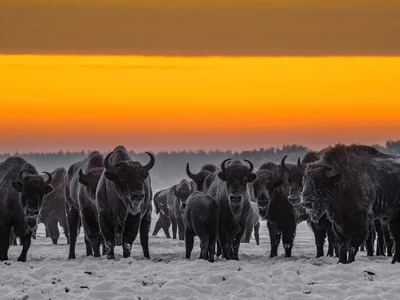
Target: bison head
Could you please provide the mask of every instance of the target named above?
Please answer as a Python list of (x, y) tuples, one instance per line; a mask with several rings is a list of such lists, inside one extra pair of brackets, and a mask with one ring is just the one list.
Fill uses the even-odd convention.
[(84, 174), (82, 170), (79, 170), (79, 182), (87, 188), (90, 194), (90, 197), (94, 199), (95, 197), (96, 189), (100, 178), (103, 171), (103, 168), (95, 168), (90, 170), (87, 174)]
[(107, 179), (113, 182), (119, 195), (119, 198), (123, 200), (129, 209), (130, 208), (136, 210), (141, 202), (145, 199), (145, 182), (149, 175), (150, 169), (154, 166), (155, 160), (154, 156), (150, 153), (146, 152), (150, 157), (150, 161), (147, 165), (143, 166), (138, 162), (130, 161), (126, 161), (118, 163), (115, 166), (110, 164), (109, 160), (112, 153), (108, 154), (105, 159), (104, 164), (105, 168), (104, 175)]
[(231, 162), (227, 167), (226, 164), (231, 159), (227, 159), (222, 162), (221, 166), (221, 170), (218, 174), (218, 176), (222, 181), (226, 182), (226, 192), (231, 206), (237, 206), (241, 204), (243, 199), (246, 198), (247, 184), (252, 182), (257, 179), (257, 175), (253, 173), (254, 166), (249, 160), (245, 160), (249, 165), (249, 169), (239, 161), (236, 160)]
[(342, 176), (338, 172), (338, 171), (324, 163), (312, 163), (307, 166), (303, 179), (303, 205), (312, 219), (316, 222), (324, 214), (328, 206), (338, 193), (338, 184), (340, 181)]
[(182, 182), (178, 185), (176, 185), (172, 188), (174, 188), (174, 194), (180, 203), (181, 209), (183, 210), (185, 209), (187, 200), (192, 193), (194, 192), (193, 188), (186, 180), (182, 180)]
[(281, 167), (279, 167), (273, 164), (278, 171), (274, 171), (274, 169), (262, 169), (257, 172), (257, 180), (253, 184), (254, 195), (257, 201), (259, 208), (260, 215), (264, 218), (267, 213), (270, 201), (275, 189), (282, 185), (284, 180), (284, 172)]
[(301, 165), (300, 158), (298, 159), (297, 166), (292, 167), (290, 168), (286, 165), (285, 161), (287, 157), (287, 155), (282, 159), (281, 163), (281, 167), (282, 169), (288, 176), (289, 191), (288, 200), (293, 204), (298, 204), (301, 202), (302, 192), (302, 180), (304, 171), (304, 167)]
[(42, 172), (48, 175), (48, 179), (45, 181), (41, 176), (37, 175), (29, 174), (24, 174), (28, 171), (24, 170), (19, 172), (17, 180), (12, 183), (13, 187), (21, 194), (21, 201), (25, 215), (25, 219), (29, 227), (33, 230), (37, 226), (38, 216), (40, 212), (42, 205), (43, 201), (43, 197), (51, 192), (53, 188), (50, 184), (52, 180), (51, 174), (46, 172)]
[(205, 179), (209, 174), (214, 172), (218, 169), (215, 166), (210, 164), (208, 165), (203, 166), (199, 173), (195, 174), (191, 172), (189, 167), (189, 163), (187, 163), (186, 168), (186, 172), (189, 178), (190, 178), (195, 182), (197, 187), (197, 191), (203, 191), (203, 187)]

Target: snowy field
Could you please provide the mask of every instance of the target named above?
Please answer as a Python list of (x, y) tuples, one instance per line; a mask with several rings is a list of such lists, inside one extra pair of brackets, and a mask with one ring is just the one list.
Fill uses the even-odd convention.
[[(184, 242), (165, 238), (160, 231), (160, 237), (150, 237), (150, 261), (143, 258), (140, 244), (135, 241), (131, 258), (123, 259), (121, 247), (116, 248), (116, 261), (109, 261), (104, 258), (86, 258), (82, 234), (79, 238), (77, 246), (77, 260), (67, 261), (68, 247), (64, 236), (59, 241), (59, 245), (52, 245), (50, 239), (45, 239), (43, 223), (39, 225), (38, 238), (33, 241), (26, 263), (15, 262), (22, 247), (12, 246), (9, 252), (10, 261), (0, 263), (0, 299), (53, 299), (116, 299), (120, 300), (141, 299), (312, 299), (400, 299), (400, 264), (392, 265), (389, 258), (368, 258), (364, 251), (356, 257), (356, 262), (349, 265), (338, 265), (336, 258), (315, 258), (315, 247), (312, 233), (305, 223), (299, 225), (292, 258), (283, 258), (283, 248), (279, 248), (279, 257), (269, 259), (269, 238), (265, 222), (263, 222), (260, 231), (261, 246), (256, 246), (253, 239), (250, 244), (242, 244), (240, 250), (240, 261), (226, 261), (220, 258), (214, 263), (198, 260), (199, 244), (197, 239), (190, 261), (183, 258), (185, 251)], [(152, 230), (157, 219), (155, 214), (153, 218)]]

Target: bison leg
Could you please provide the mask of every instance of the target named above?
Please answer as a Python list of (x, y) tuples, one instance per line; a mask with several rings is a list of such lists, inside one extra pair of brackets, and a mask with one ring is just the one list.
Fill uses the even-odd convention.
[(78, 232), (79, 214), (78, 210), (77, 210), (71, 206), (68, 210), (68, 225), (70, 237), (70, 240), (69, 255), (68, 259), (75, 259), (76, 257), (75, 252), (75, 248)]
[(317, 251), (316, 259), (317, 258), (324, 256), (324, 244), (326, 236), (326, 231), (322, 229), (318, 228), (318, 226), (316, 223), (312, 222), (310, 222), (310, 225), (314, 234), (315, 239), (315, 243)]
[(93, 256), (93, 253), (91, 245), (89, 240), (86, 234), (85, 233), (84, 242), (85, 240), (86, 251), (86, 255), (89, 256)]
[(162, 216), (161, 213), (155, 225), (154, 232), (153, 230), (152, 236), (157, 236), (158, 232), (163, 228), (163, 223)]
[(49, 221), (46, 225), (46, 230), (48, 230), (49, 235), (51, 238), (54, 245), (57, 245), (58, 239), (60, 235), (58, 227), (58, 220), (54, 218), (53, 218), (49, 220)]
[(216, 252), (217, 257), (221, 256), (223, 254), (222, 252), (222, 248), (220, 240), (217, 240), (216, 246), (217, 250), (217, 254)]
[(173, 239), (176, 239), (177, 235), (177, 222), (175, 217), (173, 216), (169, 219), (171, 220), (172, 228), (172, 233)]
[(360, 248), (360, 251), (365, 251), (365, 243), (363, 243)]
[(183, 219), (180, 215), (177, 219), (178, 234), (179, 240), (184, 240), (185, 230), (184, 221), (183, 223)]
[(275, 224), (271, 223), (272, 222), (267, 222), (267, 226), (269, 230), (269, 232), (271, 248), (270, 256), (268, 257), (272, 258), (277, 256), (278, 248), (281, 238), (281, 234), (278, 230)]
[(338, 252), (337, 250), (335, 237), (332, 229), (330, 225), (327, 230), (328, 244), (328, 249), (327, 256), (333, 257), (334, 253), (334, 249), (335, 251), (336, 256), (338, 256)]
[(393, 242), (393, 240), (390, 233), (389, 227), (387, 224), (383, 224), (384, 237), (385, 245), (387, 253), (386, 252), (387, 256), (392, 256)]
[(347, 247), (344, 243), (340, 241), (338, 244), (339, 259), (338, 263), (341, 263), (346, 264), (347, 262)]
[(171, 224), (170, 220), (168, 216), (164, 216), (163, 218), (163, 222), (162, 226), (164, 233), (167, 238), (171, 238), (170, 234), (169, 233), (169, 228)]
[(191, 253), (193, 249), (193, 247), (195, 232), (191, 229), (187, 228), (185, 231), (185, 240), (186, 254), (185, 258), (188, 259), (190, 259)]
[(366, 246), (367, 250), (367, 256), (373, 256), (373, 240), (374, 240), (373, 236), (374, 228), (373, 224), (371, 224), (368, 229), (367, 237), (365, 241)]
[(32, 233), (30, 230), (29, 233), (22, 237), (21, 238), (21, 242), (23, 247), (20, 255), (18, 259), (18, 261), (22, 262), (26, 262), (27, 258), (27, 253), (29, 249), (31, 244), (31, 239)]
[(149, 248), (149, 235), (151, 223), (151, 217), (152, 207), (150, 206), (146, 215), (142, 218), (140, 226), (140, 240), (143, 252), (143, 254), (145, 258), (150, 259)]
[(295, 228), (291, 228), (291, 230), (287, 230), (283, 231), (282, 240), (283, 245), (285, 252), (285, 257), (291, 257), (292, 247), (293, 249), (293, 244), (295, 236), (296, 232), (295, 234), (296, 226)]
[(257, 223), (254, 227), (254, 234), (256, 242), (256, 245), (260, 245), (259, 237), (259, 233), (260, 223)]
[(208, 254), (208, 258), (209, 262), (214, 262), (215, 250), (216, 243), (217, 239), (217, 230), (213, 229), (215, 230), (210, 231), (209, 234)]
[(394, 240), (394, 244), (395, 248), (394, 255), (391, 263), (393, 264), (397, 262), (400, 262), (400, 214), (398, 214), (394, 219), (390, 220), (389, 226), (390, 224), (390, 230), (392, 234)]
[(122, 246), (123, 250), (123, 256), (124, 258), (128, 258), (130, 256), (131, 252), (131, 248), (133, 243), (136, 238), (139, 231), (140, 223), (140, 214), (136, 215), (134, 215), (128, 214), (128, 216), (125, 223), (125, 230), (123, 236)]
[(385, 254), (385, 249), (384, 251), (385, 245), (384, 238), (384, 234), (382, 226), (382, 221), (380, 220), (375, 220), (374, 223), (374, 225), (377, 236), (376, 255), (379, 256), (384, 256)]
[(10, 233), (11, 229), (10, 226), (6, 225), (3, 225), (0, 231), (0, 255), (1, 261), (8, 260), (8, 254)]

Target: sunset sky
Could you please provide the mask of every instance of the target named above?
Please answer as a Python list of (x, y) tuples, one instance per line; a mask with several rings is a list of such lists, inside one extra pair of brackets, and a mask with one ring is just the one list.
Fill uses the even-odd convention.
[(298, 143), (315, 149), (340, 142), (347, 143), (382, 144), (387, 140), (400, 138), (400, 1), (323, 0), (317, 1), (198, 0), (68, 1), (0, 1), (0, 152), (12, 152), (74, 150), (109, 150), (120, 144), (137, 151), (148, 150), (153, 151), (195, 149), (230, 149), (241, 150)]

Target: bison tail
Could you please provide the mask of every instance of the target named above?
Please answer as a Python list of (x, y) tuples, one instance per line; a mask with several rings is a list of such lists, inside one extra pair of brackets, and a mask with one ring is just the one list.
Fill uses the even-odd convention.
[(160, 212), (160, 208), (158, 204), (157, 198), (158, 198), (160, 192), (158, 192), (154, 195), (153, 200), (153, 201), (155, 209), (156, 214), (159, 214)]

